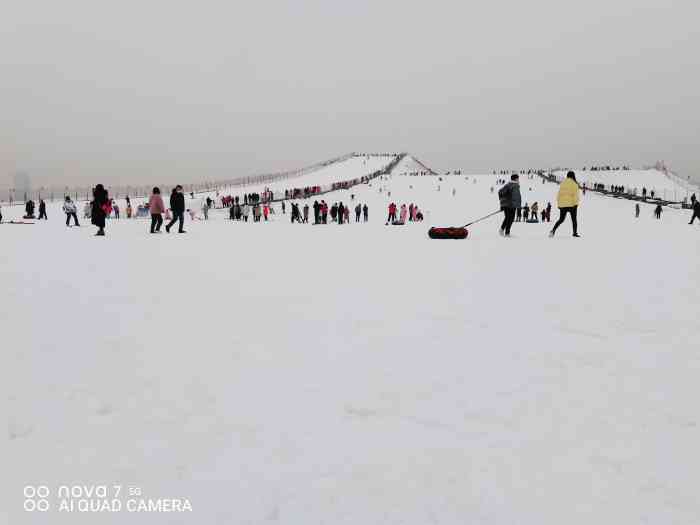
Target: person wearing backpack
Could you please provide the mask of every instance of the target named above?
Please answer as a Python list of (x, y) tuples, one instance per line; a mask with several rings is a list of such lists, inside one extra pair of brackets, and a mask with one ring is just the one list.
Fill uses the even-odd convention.
[(504, 213), (504, 219), (499, 230), (499, 234), (506, 237), (510, 236), (511, 227), (515, 219), (516, 209), (521, 207), (521, 197), (518, 174), (512, 174), (510, 182), (504, 185), (498, 192), (499, 200), (501, 209)]

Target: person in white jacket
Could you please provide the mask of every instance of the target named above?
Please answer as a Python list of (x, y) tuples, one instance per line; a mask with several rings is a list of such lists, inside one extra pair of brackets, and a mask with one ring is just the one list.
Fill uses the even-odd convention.
[(209, 203), (208, 203), (207, 199), (203, 199), (201, 208), (204, 218), (204, 220), (208, 220)]
[(248, 219), (250, 212), (250, 207), (248, 204), (244, 204), (242, 208), (242, 212), (245, 223), (246, 221), (247, 223)]
[(73, 217), (75, 226), (80, 226), (78, 221), (76, 204), (71, 200), (70, 196), (66, 196), (64, 203), (62, 207), (64, 212), (66, 215), (66, 226), (70, 226), (70, 218)]

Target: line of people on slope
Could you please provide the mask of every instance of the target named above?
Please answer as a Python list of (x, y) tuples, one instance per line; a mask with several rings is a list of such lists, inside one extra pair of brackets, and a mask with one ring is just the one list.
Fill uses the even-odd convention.
[[(417, 205), (412, 203), (407, 207), (405, 203), (401, 205), (400, 210), (395, 202), (391, 202), (388, 206), (388, 213), (387, 224), (398, 225), (404, 225), (407, 221), (412, 222), (420, 222), (424, 220), (424, 215)], [(397, 218), (397, 212), (399, 213)]]
[[(559, 219), (549, 233), (550, 237), (554, 236), (558, 228), (564, 221), (567, 215), (571, 216), (574, 237), (580, 237), (578, 233), (577, 210), (579, 202), (579, 187), (573, 171), (569, 171), (566, 178), (560, 185), (557, 200), (557, 204), (560, 211)], [(509, 237), (511, 233), (511, 228), (515, 220), (517, 210), (522, 208), (522, 201), (518, 174), (512, 174), (511, 181), (500, 188), (498, 194), (500, 207), (504, 214), (504, 219), (499, 230), (501, 236)]]

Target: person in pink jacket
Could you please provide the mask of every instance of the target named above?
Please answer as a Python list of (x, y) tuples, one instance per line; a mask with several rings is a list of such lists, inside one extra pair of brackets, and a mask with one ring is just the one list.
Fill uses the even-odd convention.
[(160, 189), (157, 187), (153, 187), (153, 192), (149, 200), (149, 208), (151, 215), (151, 222), (150, 233), (160, 233), (160, 229), (163, 223), (163, 219), (162, 215), (165, 210), (164, 202), (160, 194)]
[(400, 221), (401, 225), (406, 223), (407, 213), (408, 211), (405, 204), (402, 204), (400, 211)]

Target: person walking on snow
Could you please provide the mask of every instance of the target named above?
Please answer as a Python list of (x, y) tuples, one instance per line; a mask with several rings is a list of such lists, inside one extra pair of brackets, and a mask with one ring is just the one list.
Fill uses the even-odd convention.
[(367, 222), (368, 220), (368, 208), (367, 204), (364, 204), (363, 207), (363, 222)]
[(515, 218), (516, 209), (521, 208), (522, 203), (519, 182), (519, 175), (513, 174), (510, 182), (504, 185), (498, 192), (499, 201), (501, 209), (504, 213), (504, 219), (499, 230), (499, 234), (506, 237), (510, 236), (511, 228)]
[(186, 233), (183, 228), (184, 224), (185, 203), (182, 185), (177, 185), (172, 191), (170, 198), (170, 208), (173, 214), (172, 219), (166, 226), (166, 231), (168, 234), (175, 222), (179, 222), (178, 233)]
[(74, 202), (71, 200), (70, 196), (66, 196), (65, 201), (63, 205), (63, 210), (66, 215), (66, 226), (70, 226), (70, 220), (73, 216), (75, 226), (80, 226), (78, 221), (77, 212), (77, 208)]
[(656, 218), (656, 219), (661, 220), (662, 208), (661, 204), (657, 204), (657, 206), (655, 209), (654, 214)]
[(362, 207), (360, 203), (358, 203), (355, 208), (355, 215), (356, 223), (359, 222), (360, 222), (360, 218), (362, 210)]
[(106, 223), (106, 217), (111, 211), (108, 196), (108, 192), (104, 188), (102, 184), (97, 184), (93, 190), (93, 200), (91, 206), (91, 221), (98, 229), (96, 236), (104, 236), (105, 234), (104, 230)]
[(557, 202), (560, 212), (560, 216), (550, 233), (550, 237), (554, 236), (557, 229), (564, 221), (567, 214), (571, 215), (573, 230), (573, 237), (579, 237), (577, 230), (577, 209), (579, 202), (579, 187), (573, 171), (569, 171), (565, 180), (561, 183), (557, 198)]
[(163, 223), (163, 219), (162, 215), (165, 211), (165, 207), (159, 187), (153, 187), (152, 194), (149, 199), (149, 209), (151, 216), (151, 220), (150, 233), (160, 233), (160, 229)]
[(693, 205), (693, 215), (689, 223), (690, 224), (692, 225), (695, 219), (696, 218), (700, 219), (700, 201), (696, 200), (694, 200)]
[(345, 208), (342, 202), (343, 201), (341, 201), (338, 206), (337, 212), (338, 224), (343, 224), (343, 222), (345, 214)]
[(400, 210), (400, 221), (398, 221), (402, 224), (405, 224), (406, 222), (408, 212), (407, 208), (405, 204), (402, 204)]
[(636, 203), (635, 206), (635, 218), (639, 218), (640, 214), (640, 207), (639, 203)]
[(41, 198), (39, 205), (39, 215), (38, 220), (45, 219), (43, 220), (48, 220), (46, 212), (46, 206), (45, 201)]
[(207, 199), (203, 200), (201, 208), (204, 218), (204, 220), (208, 220), (208, 213), (210, 205), (211, 200), (208, 196)]
[(303, 223), (308, 223), (309, 212), (309, 208), (308, 203), (305, 203), (304, 207), (303, 208)]

